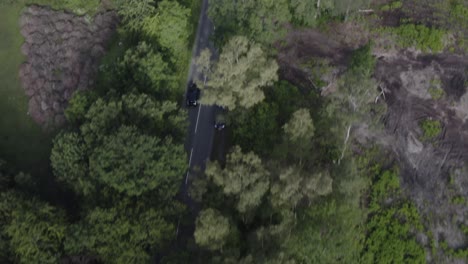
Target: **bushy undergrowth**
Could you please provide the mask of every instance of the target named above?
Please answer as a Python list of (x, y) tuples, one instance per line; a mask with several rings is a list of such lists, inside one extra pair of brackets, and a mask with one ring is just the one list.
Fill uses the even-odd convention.
[(400, 187), (398, 174), (394, 171), (384, 171), (378, 175), (376, 180), (371, 189), (369, 212), (370, 216), (366, 225), (367, 235), (361, 263), (426, 263), (424, 248), (415, 240), (415, 234), (423, 229), (418, 211), (412, 203), (402, 198), (400, 191)]
[(433, 139), (438, 136), (441, 132), (442, 130), (442, 126), (439, 120), (424, 119), (420, 124), (420, 126), (423, 132), (423, 136), (422, 139), (425, 140), (429, 140)]
[(435, 52), (439, 52), (443, 50), (444, 46), (443, 39), (446, 33), (444, 30), (433, 28), (428, 27), (424, 25), (408, 24), (403, 24), (398, 27), (392, 28), (387, 28), (388, 31), (398, 36), (397, 42), (404, 47), (415, 47), (425, 52), (430, 51)]

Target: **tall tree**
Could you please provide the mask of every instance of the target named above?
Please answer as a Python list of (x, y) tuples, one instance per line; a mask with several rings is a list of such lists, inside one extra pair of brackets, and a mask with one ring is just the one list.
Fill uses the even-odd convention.
[(227, 32), (233, 34), (242, 34), (250, 37), (261, 43), (270, 44), (279, 38), (284, 30), (285, 23), (289, 22), (291, 18), (289, 10), (288, 0), (284, 0), (272, 1), (268, 0), (242, 1), (219, 0), (217, 1), (210, 1), (209, 10), (209, 14), (218, 29), (217, 33)]
[(79, 134), (74, 132), (70, 132), (68, 133), (61, 133), (54, 139), (53, 148), (51, 154), (51, 164), (55, 175), (59, 181), (65, 183), (74, 190), (77, 194), (88, 195), (95, 192), (95, 185), (88, 176), (88, 170), (87, 149), (83, 140)]
[(89, 107), (92, 102), (89, 97), (89, 92), (87, 91), (75, 91), (73, 94), (72, 98), (69, 100), (67, 108), (65, 110), (65, 115), (68, 121), (73, 124), (78, 124), (78, 123), (83, 121), (87, 111)]
[(144, 19), (155, 14), (156, 10), (154, 6), (154, 0), (118, 0), (114, 2), (118, 5), (118, 12), (122, 19), (122, 24), (124, 29), (132, 33), (135, 33), (140, 31), (144, 23)]
[(257, 104), (253, 107), (249, 109), (238, 109), (229, 113), (230, 119), (230, 123), (232, 128), (233, 140), (237, 144), (241, 146), (246, 151), (253, 151), (265, 157), (271, 154), (271, 149), (281, 138), (281, 129), (278, 124), (277, 119), (279, 112), (279, 106), (275, 103), (269, 103), (264, 101)]
[(357, 10), (361, 8), (364, 8), (369, 5), (370, 1), (371, 0), (334, 0), (334, 4), (332, 9), (331, 10), (332, 13), (336, 15), (343, 15), (345, 16), (345, 20), (348, 18), (350, 13)]
[(308, 109), (303, 108), (294, 112), (292, 117), (290, 121), (283, 126), (283, 128), (289, 140), (296, 142), (301, 141), (301, 143), (305, 143), (310, 142), (314, 134), (314, 127), (310, 113)]
[(314, 198), (319, 196), (323, 196), (331, 193), (332, 189), (332, 179), (327, 171), (316, 173), (308, 173), (309, 175), (301, 171), (298, 167), (293, 166), (283, 170), (279, 175), (278, 181), (276, 181), (272, 184), (270, 197), (273, 205), (279, 207), (285, 207), (288, 209), (295, 209), (297, 205), (301, 200), (306, 199), (310, 201)]
[(80, 128), (82, 136), (88, 147), (93, 148), (101, 143), (105, 135), (111, 134), (123, 124), (125, 125), (136, 126), (143, 131), (147, 131), (153, 134), (157, 134), (163, 137), (170, 135), (174, 137), (177, 141), (183, 140), (186, 126), (186, 122), (184, 112), (178, 108), (177, 103), (168, 101), (159, 102), (145, 94), (128, 94), (120, 97), (105, 100), (100, 98), (93, 103), (87, 113), (83, 124)]
[(89, 212), (82, 221), (71, 226), (69, 231), (70, 235), (66, 238), (64, 246), (65, 252), (69, 255), (84, 253), (93, 254), (97, 254), (106, 263), (114, 263), (118, 264), (131, 263), (149, 263), (153, 254), (166, 242), (173, 238), (175, 233), (175, 228), (164, 219), (161, 212), (153, 209), (148, 209), (148, 205), (136, 204), (124, 198), (112, 208), (96, 208)]
[(33, 199), (31, 202), (27, 202), (15, 208), (11, 213), (11, 222), (7, 225), (5, 230), (10, 239), (10, 245), (12, 251), (18, 259), (20, 263), (58, 263), (62, 253), (62, 245), (65, 234), (64, 213), (48, 205)]
[(189, 32), (189, 23), (190, 9), (184, 7), (175, 1), (164, 0), (158, 3), (157, 13), (156, 15), (147, 17), (144, 22), (143, 29), (144, 33), (151, 37), (156, 39), (160, 45), (162, 47), (170, 52), (172, 62), (177, 64), (186, 63), (185, 59), (187, 51)]
[(324, 10), (333, 10), (334, 4), (334, 0), (309, 0), (305, 1), (297, 0), (291, 0), (290, 5), (293, 12), (293, 19), (297, 21), (299, 24), (307, 26), (315, 26), (319, 17)]
[(217, 185), (222, 188), (224, 193), (237, 199), (237, 210), (241, 213), (246, 213), (260, 205), (262, 199), (269, 188), (269, 173), (264, 167), (260, 158), (252, 152), (246, 153), (242, 153), (240, 146), (235, 146), (228, 155), (225, 167), (223, 170), (217, 162), (211, 162), (207, 163), (206, 174)]
[(345, 154), (347, 143), (351, 135), (352, 127), (359, 122), (371, 120), (369, 113), (370, 107), (378, 95), (376, 82), (372, 77), (375, 65), (375, 58), (371, 53), (371, 48), (369, 44), (354, 51), (348, 70), (341, 77), (338, 81), (338, 91), (332, 94), (330, 102), (327, 106), (326, 110), (329, 115), (333, 115), (334, 120), (336, 120), (335, 124), (331, 128), (334, 133), (340, 134), (344, 139), (341, 157), (337, 161), (341, 161)]
[(230, 228), (229, 220), (218, 211), (210, 208), (204, 210), (200, 212), (197, 218), (196, 223), (195, 234), (194, 232), (195, 241), (198, 245), (204, 248), (211, 250), (221, 250), (226, 243), (228, 237), (230, 233)]
[(136, 47), (127, 50), (122, 60), (119, 65), (119, 79), (122, 80), (124, 88), (127, 92), (128, 87), (137, 86), (139, 90), (160, 97), (166, 98), (172, 96), (178, 95), (179, 82), (175, 72), (167, 62), (163, 59), (163, 55), (155, 50), (153, 46), (144, 41), (139, 43)]
[(249, 41), (246, 37), (238, 36), (233, 38), (224, 46), (218, 62), (214, 67), (214, 71), (211, 78), (203, 88), (204, 92), (202, 100), (205, 104), (217, 104), (229, 108), (231, 111), (237, 107), (249, 108), (266, 98), (261, 88), (267, 86), (272, 85), (278, 78), (277, 74), (278, 66), (275, 61), (268, 58), (259, 45)]
[(156, 189), (159, 185), (166, 185), (173, 187), (166, 192), (176, 195), (178, 187), (178, 183), (182, 180), (182, 176), (186, 168), (184, 145), (174, 145), (169, 137), (162, 141), (158, 138), (140, 134), (136, 128), (123, 126), (117, 130), (115, 134), (105, 137), (102, 145), (97, 147), (90, 156), (90, 172), (92, 177), (101, 182), (112, 187), (118, 191), (131, 195), (140, 195), (145, 192)]
[(203, 83), (202, 87), (204, 87), (207, 81), (213, 70), (212, 68), (213, 66), (211, 60), (212, 54), (210, 50), (208, 49), (204, 49), (196, 59), (195, 62), (196, 67), (197, 65), (197, 72), (202, 75), (202, 79)]
[(304, 108), (301, 108), (293, 113), (291, 118), (283, 127), (285, 134), (285, 143), (287, 148), (285, 152), (292, 154), (292, 156), (297, 158), (302, 162), (303, 157), (307, 156), (308, 152), (311, 151), (312, 141), (314, 134), (315, 129), (313, 123), (309, 110)]
[(339, 166), (333, 166), (331, 173), (335, 180), (333, 183), (334, 191), (328, 196), (319, 198), (317, 203), (311, 203), (310, 207), (303, 210), (297, 211), (297, 223), (289, 239), (283, 244), (283, 248), (300, 263), (360, 263), (360, 256), (363, 245), (363, 239), (365, 234), (363, 230), (363, 226), (365, 222), (365, 212), (362, 207), (362, 194), (366, 189), (368, 185), (367, 174), (357, 171), (353, 160), (349, 159), (345, 159)]

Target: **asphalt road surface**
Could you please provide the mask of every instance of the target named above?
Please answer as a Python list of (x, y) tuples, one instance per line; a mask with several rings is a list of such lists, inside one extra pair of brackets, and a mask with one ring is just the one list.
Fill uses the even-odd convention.
[[(180, 198), (190, 209), (193, 221), (192, 224), (178, 227), (176, 235), (179, 240), (184, 240), (193, 235), (195, 218), (198, 213), (199, 209), (197, 205), (190, 197), (188, 193), (189, 187), (195, 176), (195, 169), (203, 171), (205, 168), (206, 162), (210, 157), (213, 146), (213, 139), (215, 135), (214, 123), (216, 112), (221, 110), (219, 107), (211, 105), (199, 105), (196, 107), (188, 107), (189, 123), (187, 140), (185, 144), (189, 159), (187, 160), (189, 168), (185, 176), (184, 181), (181, 186)], [(213, 55), (212, 59), (216, 58), (218, 53), (210, 39), (214, 29), (213, 23), (209, 19), (207, 15), (208, 4), (208, 0), (203, 0), (197, 32), (192, 53), (192, 61), (187, 81), (195, 80), (199, 79), (200, 75), (197, 71), (194, 61), (201, 51), (208, 48)]]
[[(199, 105), (196, 107), (188, 107), (189, 120), (188, 135), (186, 147), (189, 157), (188, 163), (189, 169), (185, 176), (184, 183), (185, 188), (182, 188), (182, 192), (187, 194), (187, 190), (193, 175), (192, 170), (197, 167), (204, 171), (206, 161), (210, 156), (212, 148), (214, 135), (215, 131), (214, 127), (215, 113), (217, 110), (217, 106), (205, 105)], [(198, 79), (200, 75), (197, 71), (194, 61), (201, 51), (207, 48), (214, 54), (218, 53), (210, 40), (210, 37), (214, 30), (214, 26), (207, 16), (208, 0), (203, 0), (203, 2), (196, 37), (192, 54), (192, 60), (188, 78), (188, 81)], [(187, 205), (192, 206), (189, 200)]]

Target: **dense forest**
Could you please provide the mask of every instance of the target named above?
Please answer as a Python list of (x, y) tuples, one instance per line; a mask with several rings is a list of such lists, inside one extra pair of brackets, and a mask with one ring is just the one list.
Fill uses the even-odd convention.
[[(40, 104), (44, 113), (62, 116), (64, 120), (44, 121), (41, 129), (27, 125), (28, 133), (40, 134), (41, 148), (25, 143), (14, 152), (13, 140), (31, 142), (32, 138), (10, 128), (11, 121), (1, 121), (0, 163), (0, 263), (326, 263), (465, 263), (468, 257), (468, 136), (468, 39), (468, 3), (461, 0), (275, 0), (236, 1), (220, 0), (79, 0), (0, 0), (0, 14), (9, 12), (8, 25), (15, 30), (18, 23), (26, 43), (37, 43), (38, 32), (25, 37), (25, 25), (41, 11), (59, 17), (69, 14), (70, 27), (90, 26), (83, 33), (99, 29), (98, 23), (117, 24), (102, 49), (96, 44), (79, 54), (90, 54), (87, 87), (69, 92), (63, 111), (53, 103), (53, 113)], [(211, 157), (204, 168), (190, 168), (191, 152), (186, 150), (190, 124), (189, 109), (182, 104), (192, 69), (196, 70), (194, 81), (201, 90), (200, 104), (218, 106), (226, 116), (226, 129), (215, 132)], [(205, 3), (214, 31), (209, 38), (213, 45), (194, 55), (199, 19)], [(9, 44), (6, 32), (5, 44), (0, 39), (0, 57), (10, 62), (7, 48), (14, 54), (20, 52), (20, 44)], [(66, 78), (66, 70), (50, 69), (51, 78)], [(0, 71), (7, 96), (11, 73)], [(187, 171), (192, 173), (186, 194), (183, 186)], [(19, 56), (14, 60), (32, 62), (27, 51), (26, 58)], [(30, 105), (27, 113), (37, 119)], [(54, 45), (67, 42), (61, 37)], [(87, 41), (83, 34), (77, 41)]]

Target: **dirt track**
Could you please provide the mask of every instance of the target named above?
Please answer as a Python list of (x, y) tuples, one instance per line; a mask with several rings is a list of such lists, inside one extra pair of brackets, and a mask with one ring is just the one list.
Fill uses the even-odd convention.
[(63, 12), (54, 11), (48, 8), (37, 6), (29, 6), (21, 16), (21, 32), (25, 39), (21, 52), (27, 57), (27, 61), (22, 66), (20, 70), (20, 77), (26, 93), (29, 97), (29, 113), (34, 120), (45, 128), (52, 128), (62, 125), (65, 121), (63, 113), (67, 103), (74, 91), (87, 89), (93, 85), (93, 78), (97, 70), (99, 59), (103, 56), (106, 45), (113, 34), (117, 24), (117, 16), (112, 12), (100, 13), (93, 18), (81, 16)]

